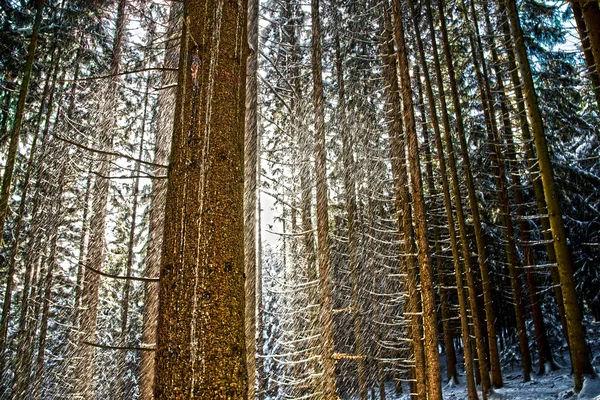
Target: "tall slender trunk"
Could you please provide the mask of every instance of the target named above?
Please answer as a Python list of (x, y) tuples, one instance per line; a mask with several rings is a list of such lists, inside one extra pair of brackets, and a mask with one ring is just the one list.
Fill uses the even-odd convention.
[(248, 378), (248, 400), (254, 400), (256, 393), (256, 299), (257, 295), (256, 284), (257, 267), (256, 258), (256, 222), (258, 143), (258, 90), (259, 18), (259, 0), (248, 0), (248, 41), (251, 51), (248, 58), (246, 78), (246, 107), (245, 158), (244, 212), (245, 266), (246, 280), (245, 284), (246, 302), (245, 319), (247, 368)]
[[(473, 0), (469, 2), (473, 31), (469, 38), (473, 62), (477, 79), (488, 137), (488, 143), (493, 164), (493, 172), (500, 209), (509, 273), (513, 297), (517, 331), (525, 383), (531, 380), (531, 359), (527, 334), (521, 282), (518, 271), (518, 257), (508, 192), (504, 159), (500, 145), (499, 134), (488, 72), (487, 63), (484, 56), (479, 28), (479, 23)], [(464, 20), (469, 21), (466, 6), (463, 0)]]
[(325, 118), (322, 72), (321, 38), (319, 8), (319, 0), (311, 0), (312, 38), (311, 56), (312, 62), (313, 88), (313, 99), (315, 114), (315, 163), (317, 218), (317, 233), (318, 241), (317, 253), (319, 277), (319, 321), (321, 328), (321, 356), (322, 376), (321, 387), (323, 399), (337, 399), (336, 390), (335, 363), (333, 357), (334, 351), (332, 285), (332, 270), (330, 258), (328, 203), (326, 168)]
[[(473, 221), (483, 292), (489, 351), (489, 366), (491, 370), (491, 383), (498, 388), (503, 386), (497, 342), (491, 283), (485, 243), (474, 185), (463, 120), (462, 109), (449, 41), (444, 11), (445, 5), (444, 0), (440, 0), (439, 5), (441, 28), (444, 53), (449, 74), (452, 101), (456, 118), (456, 127), (460, 145), (463, 166), (466, 180), (468, 197)], [(481, 340), (477, 344), (482, 383), (485, 392), (489, 388), (488, 363), (481, 351)], [(474, 294), (474, 281), (468, 277), (471, 273), (467, 272), (470, 293), (472, 313), (476, 315), (478, 308), (475, 303)], [(465, 262), (470, 262), (470, 254), (465, 245), (466, 234), (464, 226), (461, 233)], [(457, 175), (453, 173), (453, 184), (455, 192), (458, 188)], [(448, 147), (451, 143), (449, 137), (446, 141)], [(449, 146), (448, 155), (453, 151)], [(457, 218), (460, 226), (462, 218)], [(478, 331), (476, 323), (476, 336)]]
[[(477, 395), (473, 373), (473, 356), (470, 343), (469, 324), (467, 312), (468, 304), (465, 296), (462, 269), (455, 226), (446, 161), (445, 161), (442, 141), (432, 84), (430, 79), (428, 67), (425, 56), (418, 19), (415, 12), (414, 1), (409, 1), (411, 12), (413, 16), (415, 31), (419, 52), (419, 57), (425, 80), (430, 112), (434, 133), (440, 171), (446, 214), (457, 286), (464, 353), (466, 380), (469, 399), (476, 399)], [(426, 15), (430, 33), (437, 84), (442, 112), (444, 131), (448, 139), (450, 134), (450, 126), (447, 108), (436, 39), (431, 12), (430, 2), (426, 0)], [(457, 211), (457, 218), (462, 217), (462, 205), (459, 190), (455, 198), (460, 213)], [(448, 157), (451, 164), (451, 172), (456, 170), (453, 152)]]
[(191, 0), (184, 2), (184, 19), (172, 148), (166, 205), (159, 304), (154, 397), (160, 399), (196, 398), (201, 399), (230, 398), (241, 399), (247, 396), (247, 386), (244, 321), (244, 291), (243, 182), (244, 134), (247, 43), (247, 4), (243, 0), (238, 3), (226, 1), (208, 2)]
[[(80, 327), (80, 337), (78, 341), (78, 354), (79, 366), (72, 372), (77, 374), (75, 390), (76, 394), (85, 399), (94, 399), (94, 367), (95, 349), (92, 345), (96, 340), (97, 313), (99, 302), (100, 275), (96, 271), (102, 271), (105, 255), (104, 249), (105, 243), (105, 229), (111, 165), (111, 157), (106, 153), (97, 155), (94, 182), (92, 189), (92, 203), (89, 230), (90, 234), (87, 255), (85, 263), (82, 292), (82, 305)], [(115, 114), (118, 97), (118, 74), (120, 70), (121, 56), (124, 38), (128, 0), (120, 0), (118, 5), (116, 27), (111, 58), (110, 75), (106, 95), (106, 101), (101, 107), (101, 117), (96, 130), (98, 136), (95, 138), (103, 151), (111, 152), (113, 144), (113, 137), (116, 127), (116, 118)]]
[[(59, 52), (56, 63), (52, 63), (54, 70), (51, 77), (48, 77), (47, 83), (51, 81), (51, 85), (44, 88), (44, 92), (31, 147), (27, 170), (23, 179), (23, 190), (15, 227), (15, 234), (9, 263), (9, 273), (14, 274), (21, 240), (23, 218), (28, 200), (28, 194), (32, 172), (36, 169), (40, 170), (42, 166), (44, 149), (41, 156), (36, 152), (38, 138), (40, 133), (41, 114), (46, 110), (46, 126), (42, 133), (42, 140), (46, 144), (49, 122), (53, 112), (54, 99), (58, 70)], [(25, 271), (19, 323), (19, 331), (17, 347), (17, 360), (14, 373), (13, 384), (16, 398), (24, 396), (27, 391), (25, 385), (29, 383), (29, 375), (30, 363), (29, 356), (32, 351), (30, 349), (33, 332), (26, 332), (26, 322), (29, 317), (29, 298), (32, 282), (32, 265), (28, 264)], [(47, 111), (44, 106), (47, 97), (48, 104)], [(6, 299), (10, 299), (10, 294), (6, 293)], [(35, 156), (39, 157), (36, 163)]]
[[(152, 180), (146, 264), (145, 274), (147, 278), (159, 278), (160, 270), (167, 181), (159, 176), (165, 174), (166, 169), (157, 167), (152, 171), (155, 176)], [(169, 161), (169, 153), (173, 124), (173, 112), (175, 105), (176, 87), (161, 90), (158, 101), (158, 123), (156, 131), (153, 162), (158, 165), (167, 165)], [(183, 4), (178, 2), (173, 2), (170, 6), (163, 65), (166, 70), (162, 73), (161, 86), (166, 87), (177, 83), (177, 72), (172, 70), (177, 68), (180, 45), (179, 35), (181, 31)], [(158, 293), (159, 285), (155, 282), (144, 282), (144, 302), (142, 334), (142, 343), (147, 346), (156, 346), (156, 329), (158, 310)], [(140, 397), (149, 400), (153, 398), (154, 368), (155, 353), (145, 350), (141, 355), (140, 368)]]
[[(519, 73), (508, 20), (504, 1), (497, 2), (501, 21), (503, 38), (506, 48), (508, 63), (508, 67), (511, 72), (511, 79), (514, 90), (520, 126), (521, 135), (525, 150), (525, 156), (529, 173), (537, 175), (539, 168), (537, 163), (530, 131), (522, 88), (522, 83)], [(547, 260), (550, 265), (551, 276), (560, 316), (563, 333), (568, 343), (569, 337), (563, 298), (560, 286), (560, 279), (557, 266), (552, 234), (548, 217), (542, 181), (534, 176), (531, 180), (534, 191), (538, 213), (541, 217), (542, 233), (546, 248)]]
[(514, 0), (505, 0), (514, 40), (514, 44), (524, 87), (525, 101), (539, 164), (551, 230), (554, 240), (554, 246), (559, 272), (569, 336), (569, 345), (574, 375), (574, 388), (576, 392), (580, 391), (583, 385), (584, 375), (596, 375), (591, 364), (585, 338), (585, 331), (582, 324), (582, 313), (578, 303), (574, 275), (574, 269), (568, 244), (552, 167), (534, 83), (519, 18)]
[[(425, 109), (425, 100), (423, 96), (423, 90), (420, 75), (419, 68), (415, 66), (415, 79), (417, 87), (419, 112), (422, 114), (422, 131), (425, 160), (427, 188), (429, 193), (431, 216), (431, 223), (433, 227), (434, 239), (435, 257), (441, 313), (441, 320), (446, 358), (446, 367), (447, 381), (453, 384), (458, 384), (458, 373), (456, 367), (457, 363), (453, 337), (453, 329), (451, 325), (451, 318), (450, 307), (447, 288), (449, 284), (447, 277), (446, 264), (443, 259), (442, 236), (440, 229), (441, 222), (439, 217), (435, 216), (433, 210), (439, 207), (437, 199), (439, 195), (435, 186), (435, 181), (433, 169), (432, 149)], [(434, 128), (439, 131), (439, 126)], [(416, 35), (420, 34), (415, 31)]]
[[(28, 49), (28, 54), (24, 69), (14, 120), (10, 136), (10, 140), (5, 165), (0, 192), (0, 234), (3, 234), (8, 208), (12, 180), (18, 151), (18, 147), (23, 124), (27, 96), (28, 94), (40, 27), (43, 17), (43, 11), (45, 0), (36, 0), (36, 15), (33, 24), (32, 33)], [(5, 351), (5, 339), (0, 335), (0, 351)]]
[(490, 18), (487, 0), (482, 2), (489, 46), (492, 58), (493, 67), (495, 72), (496, 82), (502, 116), (503, 136), (506, 143), (506, 163), (508, 172), (513, 190), (517, 216), (519, 220), (519, 230), (522, 246), (523, 255), (532, 311), (540, 368), (539, 373), (543, 374), (547, 362), (553, 369), (558, 368), (554, 362), (543, 319), (542, 311), (537, 292), (534, 275), (531, 268), (535, 263), (534, 252), (530, 244), (531, 240), (528, 224), (525, 218), (524, 196), (521, 186), (520, 178), (521, 174), (516, 159), (516, 154), (509, 109), (509, 100), (504, 83), (504, 78), (495, 42), (494, 30)]
[(411, 369), (415, 379), (417, 397), (424, 400), (427, 395), (427, 377), (423, 338), (423, 327), (421, 313), (421, 301), (418, 291), (418, 269), (416, 255), (417, 250), (414, 242), (411, 204), (408, 183), (405, 136), (403, 130), (403, 124), (399, 86), (398, 82), (396, 54), (389, 10), (389, 6), (386, 1), (384, 5), (384, 16), (383, 49), (382, 48), (384, 77), (386, 85), (386, 111), (388, 120), (388, 129), (392, 175), (394, 183), (394, 189), (397, 224), (402, 256), (400, 264), (400, 274), (406, 276), (405, 289), (408, 293), (408, 303), (405, 307), (405, 312), (410, 318), (410, 328), (415, 365)]
[(342, 55), (339, 37), (340, 27), (340, 16), (335, 3), (334, 6), (334, 22), (335, 26), (334, 39), (336, 74), (338, 89), (338, 115), (342, 139), (342, 147), (343, 177), (345, 204), (348, 227), (348, 239), (350, 256), (351, 300), (353, 311), (353, 323), (355, 342), (355, 354), (357, 358), (358, 391), (360, 400), (366, 400), (368, 395), (366, 361), (364, 345), (360, 297), (360, 291), (359, 272), (360, 268), (359, 259), (358, 236), (356, 227), (357, 219), (357, 207), (355, 181), (355, 164), (353, 152), (353, 140), (347, 124), (345, 86)]
[(403, 24), (400, 0), (393, 0), (394, 30), (401, 91), (408, 152), (408, 166), (412, 191), (413, 215), (415, 239), (420, 276), (424, 332), (424, 349), (426, 366), (428, 399), (442, 399), (440, 367), (437, 334), (437, 312), (432, 264), (429, 252), (429, 246), (427, 222), (426, 216), (427, 212), (423, 192), (423, 187), (419, 155), (419, 146), (417, 134), (410, 74), (410, 68)]

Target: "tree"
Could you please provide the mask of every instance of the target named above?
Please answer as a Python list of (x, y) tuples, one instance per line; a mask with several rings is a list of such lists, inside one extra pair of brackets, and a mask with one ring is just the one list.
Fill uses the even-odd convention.
[(184, 20), (172, 148), (167, 193), (160, 289), (154, 396), (158, 399), (175, 399), (189, 396), (206, 399), (225, 398), (245, 398), (247, 394), (244, 317), (243, 173), (244, 122), (247, 49), (246, 3), (192, 1), (184, 2)]
[(582, 314), (578, 303), (573, 272), (573, 265), (562, 218), (562, 213), (558, 199), (553, 170), (549, 155), (548, 146), (545, 135), (543, 122), (539, 108), (537, 96), (519, 18), (514, 0), (506, 0), (506, 6), (513, 35), (515, 49), (523, 83), (526, 107), (538, 159), (550, 224), (553, 236), (555, 253), (559, 271), (568, 330), (570, 352), (574, 375), (574, 388), (577, 393), (583, 386), (584, 375), (596, 376), (589, 358), (582, 321)]

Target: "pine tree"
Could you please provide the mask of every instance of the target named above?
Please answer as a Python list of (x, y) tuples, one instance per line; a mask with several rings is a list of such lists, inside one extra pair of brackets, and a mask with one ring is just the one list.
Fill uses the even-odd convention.
[(159, 304), (154, 397), (158, 399), (175, 399), (189, 396), (207, 399), (246, 398), (247, 390), (244, 321), (243, 171), (243, 163), (245, 84), (247, 48), (246, 3), (186, 1), (184, 5), (184, 20), (172, 149), (167, 193)]

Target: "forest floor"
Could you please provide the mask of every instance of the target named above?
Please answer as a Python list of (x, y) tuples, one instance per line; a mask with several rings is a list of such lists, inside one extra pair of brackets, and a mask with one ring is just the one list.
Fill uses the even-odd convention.
[[(562, 366), (559, 370), (540, 375), (533, 373), (529, 382), (523, 382), (523, 378), (518, 361), (510, 365), (503, 365), (504, 388), (496, 390), (488, 399), (525, 400), (575, 399), (600, 400), (600, 377), (594, 380), (587, 379), (583, 389), (579, 394), (573, 394), (573, 380), (569, 363), (568, 353), (565, 352), (557, 361)], [(588, 324), (588, 341), (593, 355), (592, 361), (597, 372), (600, 373), (600, 321)], [(466, 386), (464, 384), (464, 375), (460, 374), (461, 383), (457, 385), (447, 384), (443, 386), (443, 396), (445, 400), (467, 400)], [(398, 396), (394, 392), (393, 385), (389, 385), (387, 398), (397, 400), (408, 400), (410, 396), (406, 394)], [(445, 358), (442, 354), (442, 376), (445, 376)], [(481, 392), (478, 393), (481, 399)], [(535, 366), (533, 371), (537, 371)]]

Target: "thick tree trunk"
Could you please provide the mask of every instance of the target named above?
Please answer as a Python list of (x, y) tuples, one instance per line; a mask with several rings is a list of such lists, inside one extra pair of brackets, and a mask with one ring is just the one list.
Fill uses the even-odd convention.
[(243, 176), (245, 99), (247, 48), (246, 2), (235, 3), (226, 1), (208, 2), (192, 0), (184, 2), (184, 22), (173, 138), (166, 205), (163, 253), (162, 258), (154, 394), (155, 399), (197, 398), (202, 399), (244, 399), (247, 395), (244, 313)]
[(526, 106), (538, 159), (549, 218), (550, 225), (554, 240), (554, 246), (559, 272), (569, 336), (569, 345), (574, 375), (574, 388), (576, 392), (580, 391), (583, 385), (584, 375), (596, 375), (591, 364), (585, 338), (585, 331), (582, 324), (582, 313), (578, 303), (574, 275), (574, 269), (568, 244), (556, 187), (541, 115), (539, 107), (531, 70), (519, 18), (514, 0), (506, 0), (506, 6), (514, 39), (514, 44), (523, 82)]

